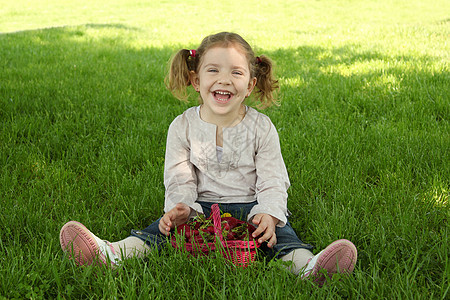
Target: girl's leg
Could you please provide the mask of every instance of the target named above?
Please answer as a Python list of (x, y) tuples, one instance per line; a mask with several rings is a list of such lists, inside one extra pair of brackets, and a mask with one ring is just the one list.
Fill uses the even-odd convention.
[(142, 257), (150, 251), (150, 247), (142, 240), (134, 236), (130, 236), (118, 242), (113, 242), (112, 245), (116, 253), (119, 253), (121, 258)]
[(298, 275), (301, 271), (305, 269), (305, 267), (308, 263), (314, 256), (312, 252), (310, 250), (301, 248), (300, 249), (296, 249), (285, 255), (279, 258), (284, 261), (291, 261), (292, 265), (288, 268), (290, 272), (296, 275)]

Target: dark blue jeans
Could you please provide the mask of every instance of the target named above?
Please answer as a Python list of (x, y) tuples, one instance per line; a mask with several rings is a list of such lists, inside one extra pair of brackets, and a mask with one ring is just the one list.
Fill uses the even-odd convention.
[[(276, 227), (277, 244), (272, 248), (267, 247), (267, 243), (263, 243), (260, 248), (260, 249), (268, 258), (279, 257), (283, 256), (296, 249), (302, 248), (312, 250), (314, 247), (308, 244), (303, 243), (297, 236), (289, 222), (288, 221), (284, 227)], [(158, 227), (160, 218), (159, 219), (143, 230), (132, 230), (131, 235), (139, 238), (145, 241), (149, 246), (154, 247), (156, 246), (159, 249), (166, 244), (167, 237), (160, 232)], [(248, 203), (218, 204), (222, 213), (229, 213), (234, 217), (246, 221), (252, 207), (258, 203), (256, 202)], [(207, 202), (198, 202), (202, 206), (204, 214), (208, 217), (211, 212), (211, 206), (215, 203)]]

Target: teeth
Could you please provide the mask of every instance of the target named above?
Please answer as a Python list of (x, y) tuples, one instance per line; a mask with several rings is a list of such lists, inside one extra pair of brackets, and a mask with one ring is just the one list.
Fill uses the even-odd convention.
[(217, 94), (225, 95), (229, 95), (232, 93), (228, 92), (216, 91)]

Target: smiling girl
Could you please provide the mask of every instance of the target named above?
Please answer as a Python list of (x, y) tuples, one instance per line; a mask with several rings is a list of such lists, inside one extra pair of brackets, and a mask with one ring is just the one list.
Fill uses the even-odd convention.
[(313, 246), (304, 243), (299, 239), (288, 221), (287, 190), (290, 185), (286, 168), (281, 153), (278, 133), (270, 118), (243, 103), (253, 93), (258, 107), (263, 108), (276, 104), (272, 92), (279, 87), (272, 73), (272, 64), (269, 58), (263, 55), (256, 57), (250, 45), (240, 36), (234, 33), (222, 32), (205, 38), (196, 50), (183, 49), (176, 53), (170, 62), (170, 71), (166, 80), (167, 87), (178, 99), (185, 99), (186, 89), (191, 86), (199, 93), (200, 105), (187, 110), (173, 121), (168, 130), (164, 173), (165, 195), (164, 215), (145, 229), (131, 232), (131, 236), (121, 241), (113, 243), (99, 239), (80, 223), (71, 220), (61, 230), (60, 239), (63, 250), (71, 252), (79, 265), (91, 264), (97, 255), (104, 264), (115, 264), (127, 256), (143, 255), (153, 247), (165, 244), (166, 238), (175, 227), (183, 224), (196, 215), (203, 214), (209, 216), (212, 204), (218, 203), (221, 210), (251, 222), (257, 227), (253, 235), (262, 245), (260, 249), (270, 258), (276, 258), (292, 262), (290, 270), (304, 278), (314, 278), (320, 285), (327, 279), (320, 270), (325, 269), (330, 276), (335, 273), (351, 273), (355, 265), (357, 256), (356, 247), (348, 240), (337, 240), (316, 255), (311, 252)]

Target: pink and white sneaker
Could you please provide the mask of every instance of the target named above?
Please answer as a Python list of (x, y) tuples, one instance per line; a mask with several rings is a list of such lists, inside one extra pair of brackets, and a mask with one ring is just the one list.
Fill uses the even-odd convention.
[[(327, 275), (330, 279), (334, 273), (350, 274), (353, 270), (357, 260), (357, 250), (353, 243), (343, 238), (332, 243), (319, 253), (310, 259), (305, 267), (301, 276), (302, 279), (313, 278), (315, 282), (322, 286), (327, 279)], [(325, 275), (321, 270), (326, 270), (326, 277)]]
[(119, 263), (120, 258), (116, 253), (110, 242), (98, 238), (81, 223), (74, 221), (70, 221), (61, 228), (60, 235), (60, 243), (63, 250), (68, 253), (70, 258), (74, 258), (77, 265), (81, 266), (84, 265), (90, 265), (94, 262), (99, 263), (97, 264), (113, 267)]

